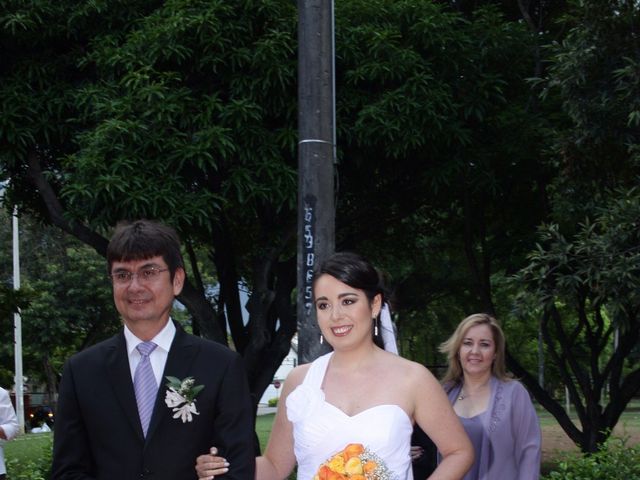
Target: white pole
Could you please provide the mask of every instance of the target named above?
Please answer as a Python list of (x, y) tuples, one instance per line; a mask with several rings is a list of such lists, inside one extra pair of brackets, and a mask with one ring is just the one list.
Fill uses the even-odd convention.
[[(19, 311), (14, 316), (14, 335), (15, 343), (14, 347), (15, 369), (15, 392), (16, 412), (20, 428), (20, 433), (24, 433), (25, 422), (24, 413), (24, 403), (23, 398), (24, 394), (23, 381), (22, 348), (22, 338), (21, 317)], [(20, 290), (19, 242), (18, 221), (18, 209), (15, 205), (13, 215), (13, 256), (14, 290)]]

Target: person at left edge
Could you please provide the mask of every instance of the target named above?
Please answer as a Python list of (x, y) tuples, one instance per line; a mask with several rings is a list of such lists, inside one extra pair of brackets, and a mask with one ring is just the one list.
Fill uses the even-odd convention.
[[(232, 480), (254, 480), (253, 415), (246, 377), (240, 356), (222, 345), (188, 334), (169, 317), (174, 299), (182, 290), (185, 274), (178, 236), (173, 229), (156, 222), (140, 220), (117, 226), (107, 250), (108, 271), (113, 283), (113, 297), (124, 324), (122, 331), (113, 337), (73, 356), (66, 363), (61, 380), (54, 438), (52, 480), (187, 480), (197, 478), (193, 466), (198, 455), (206, 453), (213, 444), (238, 467), (225, 478)], [(134, 383), (137, 366), (146, 360), (153, 370), (146, 378), (156, 378), (157, 391), (146, 433), (139, 414)], [(188, 392), (196, 394), (193, 403), (182, 401), (167, 386), (167, 376), (175, 377), (182, 382)], [(136, 350), (139, 343), (151, 340), (157, 346), (146, 359)], [(190, 378), (194, 381), (189, 386), (184, 381)]]
[(4, 451), (3, 446), (6, 441), (12, 440), (17, 436), (20, 431), (20, 428), (18, 420), (8, 392), (4, 389), (0, 387), (0, 480), (4, 480), (6, 477), (6, 468), (4, 458)]

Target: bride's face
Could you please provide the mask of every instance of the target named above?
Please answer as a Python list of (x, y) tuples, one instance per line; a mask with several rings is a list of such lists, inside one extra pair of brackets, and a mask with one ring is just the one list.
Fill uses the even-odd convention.
[(322, 333), (326, 340), (336, 349), (356, 345), (363, 341), (372, 341), (373, 319), (379, 313), (381, 300), (380, 295), (375, 296), (371, 304), (363, 291), (350, 286), (325, 273), (315, 281), (314, 288), (315, 303), (318, 322)]

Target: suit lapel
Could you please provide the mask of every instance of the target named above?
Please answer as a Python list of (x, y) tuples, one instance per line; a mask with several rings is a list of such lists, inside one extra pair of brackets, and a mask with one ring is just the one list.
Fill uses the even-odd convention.
[(115, 395), (122, 408), (125, 413), (125, 417), (141, 440), (143, 440), (143, 435), (138, 412), (128, 358), (124, 335), (121, 331), (121, 333), (113, 337), (111, 342), (107, 346), (106, 364), (107, 376), (110, 382)]
[(165, 376), (173, 376), (182, 380), (189, 375), (193, 362), (197, 354), (198, 348), (189, 335), (184, 331), (180, 325), (176, 324), (176, 333), (169, 352), (159, 388), (153, 413), (147, 434), (147, 441), (151, 438), (159, 426), (166, 418), (171, 421), (180, 421), (171, 419), (173, 413), (169, 407), (165, 404), (165, 398), (167, 389)]

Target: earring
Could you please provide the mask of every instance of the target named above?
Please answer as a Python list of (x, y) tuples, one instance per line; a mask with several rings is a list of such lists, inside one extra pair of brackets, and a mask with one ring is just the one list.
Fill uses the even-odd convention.
[(324, 342), (324, 339), (322, 334), (320, 334), (319, 344), (320, 342), (321, 346)]
[(378, 328), (375, 317), (373, 320), (374, 324), (374, 336), (378, 336)]

